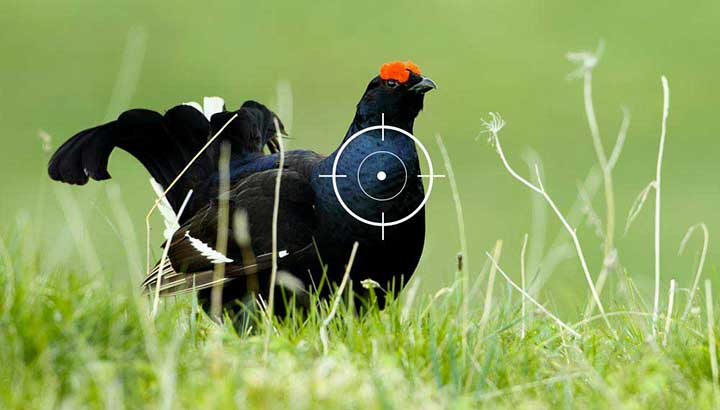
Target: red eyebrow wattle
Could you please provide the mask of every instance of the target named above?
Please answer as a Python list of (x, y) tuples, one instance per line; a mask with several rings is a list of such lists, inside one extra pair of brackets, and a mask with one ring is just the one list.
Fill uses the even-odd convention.
[(408, 80), (411, 72), (421, 76), (421, 71), (417, 65), (411, 61), (394, 61), (383, 64), (380, 68), (380, 77), (384, 80), (389, 80), (391, 79), (403, 83)]

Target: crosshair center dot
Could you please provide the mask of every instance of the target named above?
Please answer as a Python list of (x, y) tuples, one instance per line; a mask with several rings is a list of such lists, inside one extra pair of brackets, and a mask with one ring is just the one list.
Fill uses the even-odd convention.
[(383, 181), (385, 180), (387, 176), (385, 172), (383, 171), (379, 171), (377, 174), (377, 178), (379, 181)]

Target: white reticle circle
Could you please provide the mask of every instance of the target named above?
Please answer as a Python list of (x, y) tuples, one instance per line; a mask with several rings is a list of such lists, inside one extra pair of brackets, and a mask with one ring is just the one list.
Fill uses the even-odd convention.
[[(357, 220), (366, 224), (383, 228), (398, 225), (409, 220), (419, 212), (425, 205), (428, 200), (432, 190), (435, 175), (431, 159), (427, 150), (418, 138), (406, 131), (400, 128), (384, 124), (368, 127), (357, 132), (350, 136), (340, 147), (335, 157), (332, 168), (332, 172), (329, 176), (332, 180), (333, 190), (340, 204), (347, 213)], [(367, 133), (376, 130), (380, 130), (382, 135), (377, 137), (384, 139), (384, 131), (389, 130), (397, 132), (413, 140), (415, 144), (419, 147), (426, 159), (429, 173), (426, 175), (417, 175), (417, 177), (428, 177), (429, 180), (427, 190), (423, 199), (417, 208), (403, 218), (391, 221), (385, 221), (383, 212), (381, 221), (375, 221), (369, 220), (358, 215), (345, 203), (339, 191), (337, 181), (338, 177), (337, 170), (338, 164), (343, 152), (351, 142)], [(402, 164), (405, 171), (405, 181), (403, 189), (407, 181), (408, 176), (406, 167), (402, 160), (396, 155), (387, 151), (376, 151), (365, 157), (358, 168), (358, 177), (364, 161), (370, 157), (377, 154), (390, 154), (397, 158)], [(375, 198), (367, 194), (360, 183), (360, 186), (364, 194), (373, 199), (381, 201), (387, 201), (399, 195), (403, 190), (402, 188), (397, 194), (390, 198), (385, 198), (381, 199)], [(376, 175), (377, 180), (383, 181), (389, 176), (381, 169)], [(346, 177), (346, 175), (341, 175), (341, 177)]]
[[(377, 201), (387, 201), (393, 199), (402, 193), (407, 183), (408, 176), (407, 173), (407, 168), (402, 160), (398, 155), (388, 151), (377, 151), (368, 155), (363, 159), (358, 167), (357, 176), (358, 185), (363, 193), (370, 198)], [(361, 178), (361, 172), (366, 161), (372, 157), (377, 156), (377, 155), (390, 156), (400, 163), (404, 172), (403, 176), (404, 178), (401, 188), (393, 195), (383, 198), (370, 195), (363, 186)], [(379, 170), (374, 177), (379, 181), (386, 181), (388, 174), (383, 170)]]

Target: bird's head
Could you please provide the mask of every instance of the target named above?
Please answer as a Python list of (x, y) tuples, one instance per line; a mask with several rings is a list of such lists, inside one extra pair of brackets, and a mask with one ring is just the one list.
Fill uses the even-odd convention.
[(386, 124), (400, 127), (405, 129), (412, 128), (412, 123), (422, 109), (425, 92), (438, 88), (433, 80), (422, 75), (418, 66), (410, 61), (394, 61), (382, 65), (378, 76), (371, 80), (363, 96), (358, 104), (355, 122), (362, 126), (376, 125), (380, 123), (382, 114), (384, 114)]

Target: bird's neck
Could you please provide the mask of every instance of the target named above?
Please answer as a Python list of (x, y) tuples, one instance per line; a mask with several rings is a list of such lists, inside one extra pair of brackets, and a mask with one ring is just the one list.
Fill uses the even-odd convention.
[[(321, 173), (331, 174), (334, 161), (342, 149), (342, 157), (362, 156), (380, 150), (386, 150), (394, 152), (413, 168), (413, 172), (419, 169), (415, 145), (412, 139), (397, 132), (386, 131), (384, 140), (382, 137), (383, 131), (375, 130), (364, 133), (356, 137), (353, 142), (345, 145), (348, 139), (365, 129), (383, 124), (399, 128), (411, 134), (413, 131), (414, 119), (383, 118), (381, 114), (364, 114), (357, 112), (343, 139), (343, 143), (332, 153), (318, 164), (317, 170)], [(378, 144), (378, 136), (380, 136), (381, 144)], [(342, 158), (337, 163), (344, 162)]]

